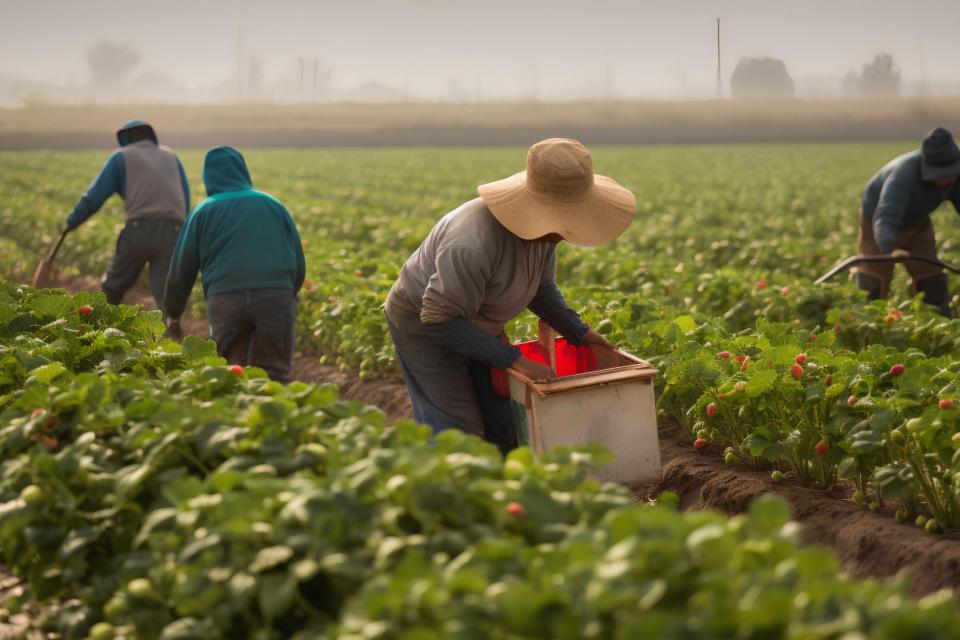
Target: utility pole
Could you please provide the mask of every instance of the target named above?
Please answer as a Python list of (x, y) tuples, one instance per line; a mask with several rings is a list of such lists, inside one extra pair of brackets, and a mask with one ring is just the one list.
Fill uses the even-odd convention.
[(721, 68), (720, 30), (720, 18), (718, 17), (716, 21), (717, 25), (717, 62), (716, 85), (716, 95), (717, 99), (723, 99), (723, 92)]

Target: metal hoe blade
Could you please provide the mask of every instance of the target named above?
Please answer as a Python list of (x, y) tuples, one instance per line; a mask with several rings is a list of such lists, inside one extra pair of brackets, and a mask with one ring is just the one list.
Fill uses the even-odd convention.
[(911, 261), (915, 261), (924, 262), (944, 269), (953, 273), (960, 274), (960, 268), (941, 261), (939, 259), (926, 256), (897, 257), (881, 255), (856, 255), (848, 258), (840, 262), (814, 282), (815, 285), (819, 285), (831, 279), (838, 274), (860, 264), (891, 263), (901, 263)]

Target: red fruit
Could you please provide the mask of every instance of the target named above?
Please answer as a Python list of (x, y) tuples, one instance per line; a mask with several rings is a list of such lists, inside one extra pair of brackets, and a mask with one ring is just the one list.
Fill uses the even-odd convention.
[(828, 445), (825, 440), (820, 440), (815, 446), (815, 451), (817, 455), (823, 456), (827, 454), (828, 450)]
[(521, 517), (525, 515), (526, 511), (523, 505), (517, 502), (509, 502), (506, 507), (508, 514), (514, 517)]
[(833, 328), (833, 331), (836, 333), (840, 333), (842, 330), (842, 326), (839, 324), (835, 324)]
[(828, 386), (832, 385), (833, 381), (833, 376), (829, 374), (825, 377), (825, 382), (827, 386)]
[(697, 438), (694, 442), (693, 447), (698, 450), (703, 448), (707, 445), (707, 441), (705, 439), (701, 438)]
[(817, 335), (813, 334), (811, 334), (809, 339), (810, 339), (811, 342), (816, 342), (818, 338)]
[(847, 400), (847, 402), (848, 406), (852, 407), (856, 405), (857, 401), (857, 397), (854, 395), (850, 395)]
[(231, 365), (228, 369), (230, 372), (239, 377), (242, 377), (244, 374), (244, 368), (239, 365)]
[(791, 375), (797, 380), (800, 380), (803, 375), (803, 368), (799, 364), (795, 364), (791, 366), (790, 371)]
[(744, 381), (739, 381), (735, 384), (734, 388), (734, 391), (738, 392), (742, 392), (746, 390), (747, 383)]
[(714, 403), (709, 403), (706, 408), (706, 416), (712, 418), (716, 413), (717, 409), (717, 405)]
[(938, 404), (939, 408), (942, 410), (952, 410), (954, 406), (954, 401), (951, 399), (941, 399)]
[(730, 352), (726, 351), (722, 351), (717, 354), (717, 358), (725, 359), (729, 358), (732, 354)]
[(742, 354), (736, 356), (736, 361), (742, 363), (746, 358), (746, 356)]
[(807, 359), (807, 358), (806, 354), (800, 354), (796, 356), (795, 360), (797, 364), (802, 365)]
[(740, 370), (741, 372), (746, 371), (750, 362), (750, 358), (748, 355), (743, 361), (741, 365)]
[(890, 369), (890, 374), (893, 376), (898, 376), (902, 375), (905, 371), (905, 365), (897, 363), (893, 365)]
[(717, 397), (719, 400), (723, 400), (726, 396), (726, 394), (722, 392), (717, 393)]
[(788, 295), (790, 291), (790, 288), (787, 286), (785, 286), (781, 288), (781, 294), (784, 296)]
[(81, 305), (77, 310), (78, 315), (90, 315), (93, 311), (93, 307), (89, 305)]
[(768, 285), (768, 281), (765, 279), (761, 279), (757, 281), (756, 286), (757, 289), (765, 289)]
[(898, 319), (902, 319), (903, 315), (903, 313), (898, 309), (892, 309), (889, 313)]

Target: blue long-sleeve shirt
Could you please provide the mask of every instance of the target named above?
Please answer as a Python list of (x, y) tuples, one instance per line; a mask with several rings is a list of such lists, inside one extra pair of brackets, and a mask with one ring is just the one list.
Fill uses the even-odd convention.
[(897, 157), (886, 165), (872, 177), (865, 190), (862, 201), (863, 212), (872, 222), (874, 237), (882, 253), (889, 253), (895, 249), (898, 231), (903, 225), (921, 223), (946, 200), (950, 200), (958, 212), (960, 212), (960, 180), (945, 190), (934, 183), (923, 181), (921, 177), (921, 151), (913, 151)]
[[(182, 162), (166, 148), (159, 148), (152, 142), (144, 141), (118, 149), (106, 161), (100, 171), (67, 219), (68, 226), (73, 230), (101, 209), (104, 203), (114, 194), (118, 194), (126, 201), (128, 218), (151, 217), (158, 213), (176, 213), (180, 219), (186, 216), (190, 207), (190, 194), (189, 185)], [(150, 154), (158, 151), (164, 151), (159, 163), (146, 164), (143, 160), (144, 153)], [(138, 154), (133, 164), (136, 175), (129, 175), (125, 155), (131, 153)], [(178, 181), (182, 195), (169, 193), (171, 181)], [(136, 197), (134, 202), (128, 202), (128, 185), (132, 182)], [(177, 176), (167, 176), (173, 166), (166, 154), (174, 157)], [(163, 211), (171, 206), (177, 206), (182, 210), (174, 212)]]

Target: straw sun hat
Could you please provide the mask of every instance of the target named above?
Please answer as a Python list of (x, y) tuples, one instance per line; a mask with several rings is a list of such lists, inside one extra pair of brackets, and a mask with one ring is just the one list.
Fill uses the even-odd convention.
[(614, 240), (627, 228), (635, 215), (636, 200), (633, 194), (610, 178), (594, 174), (590, 152), (576, 140), (553, 138), (536, 143), (528, 152), (526, 170), (504, 179), (479, 186), (478, 193), (499, 222), (511, 232), (521, 238), (531, 240), (550, 234), (558, 234), (571, 243), (582, 246), (598, 246)]

